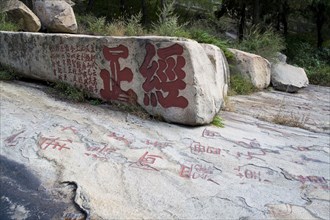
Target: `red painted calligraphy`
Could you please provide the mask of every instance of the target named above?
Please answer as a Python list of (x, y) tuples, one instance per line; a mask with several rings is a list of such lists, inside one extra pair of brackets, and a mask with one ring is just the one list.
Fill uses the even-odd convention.
[(203, 131), (202, 136), (202, 137), (209, 138), (217, 138), (221, 137), (221, 134), (218, 132), (212, 131), (205, 128)]
[[(187, 74), (182, 70), (186, 62), (184, 57), (182, 56), (183, 52), (183, 47), (178, 44), (156, 50), (155, 46), (149, 43), (146, 46), (146, 55), (143, 63), (140, 69), (141, 74), (146, 79), (142, 86), (142, 87), (145, 92), (144, 100), (144, 104), (147, 106), (151, 104), (154, 107), (156, 107), (158, 103), (164, 108), (174, 107), (185, 108), (188, 106), (188, 100), (184, 97), (179, 95), (179, 91), (186, 88), (186, 84), (183, 80)], [(157, 55), (158, 57), (157, 61), (153, 60)]]
[(136, 94), (131, 89), (126, 92), (121, 89), (120, 85), (122, 81), (131, 82), (133, 79), (133, 73), (128, 67), (121, 69), (119, 61), (120, 58), (124, 59), (128, 57), (128, 48), (120, 44), (118, 47), (109, 48), (104, 46), (103, 50), (103, 54), (105, 58), (110, 64), (110, 68), (111, 72), (105, 69), (102, 69), (100, 75), (103, 81), (104, 88), (100, 92), (101, 97), (106, 100), (115, 100), (129, 102), (135, 102), (136, 98)]
[(21, 134), (25, 132), (25, 130), (21, 130), (23, 131), (20, 131), (8, 137), (4, 140), (6, 146), (11, 146), (9, 147), (16, 146), (18, 144), (21, 139), (25, 139), (24, 137), (20, 137)]
[(168, 142), (161, 142), (157, 141), (145, 140), (144, 143), (148, 145), (150, 145), (156, 147), (164, 148), (165, 147), (171, 146), (172, 144)]
[(192, 153), (202, 153), (215, 154), (220, 155), (221, 151), (221, 149), (220, 148), (216, 148), (208, 146), (207, 147), (200, 144), (202, 143), (198, 142), (195, 142), (195, 141), (191, 144), (190, 148)]
[(203, 166), (199, 164), (193, 164), (189, 166), (183, 165), (181, 163), (181, 167), (179, 175), (184, 178), (191, 179), (189, 178), (196, 179), (200, 178), (205, 180), (209, 180), (210, 173), (211, 174), (213, 174), (213, 169), (211, 166), (207, 168), (206, 166)]
[(72, 143), (72, 141), (68, 139), (66, 140), (60, 140), (60, 138), (58, 137), (45, 137), (41, 136), (38, 142), (39, 147), (44, 150), (45, 150), (49, 147), (52, 147), (52, 149), (56, 149), (60, 151), (63, 149), (70, 149), (70, 148), (66, 146), (66, 145), (67, 144), (62, 142), (67, 142)]
[(92, 147), (87, 147), (87, 153), (85, 153), (85, 155), (93, 158), (94, 159), (100, 160), (103, 161), (107, 161), (107, 155), (111, 153), (116, 151), (118, 149), (111, 147), (105, 146), (101, 147), (95, 146), (90, 146)]
[(159, 170), (151, 166), (151, 164), (154, 164), (156, 159), (158, 158), (162, 159), (162, 157), (161, 156), (153, 155), (148, 154), (148, 152), (146, 152), (139, 158), (137, 162), (131, 164), (132, 167), (141, 169), (146, 170), (159, 171)]
[(112, 138), (118, 141), (120, 141), (126, 144), (127, 145), (129, 145), (133, 143), (133, 141), (129, 140), (127, 140), (129, 139), (124, 136), (126, 135), (121, 135), (117, 133), (113, 132), (110, 132), (110, 134), (108, 134), (108, 137)]
[(257, 180), (260, 182), (262, 181), (266, 182), (270, 182), (270, 181), (266, 179), (264, 180), (262, 180), (261, 176), (261, 172), (259, 171), (254, 171), (249, 169), (245, 169), (242, 171), (241, 172), (241, 167), (239, 166), (240, 167), (233, 169), (238, 171), (237, 177), (238, 175), (241, 179), (242, 178)]
[(63, 125), (61, 131), (66, 131), (67, 130), (71, 131), (75, 134), (79, 133), (78, 132), (77, 129), (73, 126), (71, 126), (65, 127)]

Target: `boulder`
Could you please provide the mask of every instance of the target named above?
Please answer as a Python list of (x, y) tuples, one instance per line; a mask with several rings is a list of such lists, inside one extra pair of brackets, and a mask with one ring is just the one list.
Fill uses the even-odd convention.
[(269, 61), (259, 55), (253, 54), (235, 49), (228, 49), (234, 54), (236, 61), (236, 67), (241, 74), (247, 78), (251, 80), (252, 83), (256, 88), (261, 89), (267, 88), (270, 84), (271, 70), (271, 66)]
[[(165, 37), (118, 37), (75, 35), (65, 34), (43, 34), (0, 32), (0, 54), (7, 54), (0, 57), (0, 64), (10, 67), (28, 77), (53, 82), (59, 81), (66, 82), (74, 86), (84, 89), (94, 97), (109, 101), (126, 103), (128, 105), (140, 105), (151, 115), (163, 117), (166, 121), (189, 125), (209, 124), (220, 109), (223, 99), (221, 95), (225, 89), (221, 80), (226, 77), (224, 73), (216, 74), (216, 69), (222, 67), (220, 63), (213, 65), (208, 55), (200, 44), (193, 40)], [(222, 57), (218, 49), (210, 47), (214, 57)]]
[(303, 68), (293, 66), (288, 64), (282, 63), (275, 63), (277, 64), (272, 64), (271, 81), (272, 85), (273, 85), (274, 89), (278, 90), (292, 93), (296, 92), (300, 89), (307, 86), (309, 83), (309, 81), (305, 72)]
[(223, 52), (219, 47), (209, 44), (201, 44), (204, 49), (204, 50), (211, 61), (212, 64), (215, 72), (215, 76), (209, 79), (210, 80), (210, 84), (215, 84), (213, 92), (217, 94), (213, 96), (221, 98), (221, 105), (224, 105), (223, 101), (224, 99), (227, 95), (229, 84), (229, 66), (226, 58)]
[(2, 2), (0, 6), (1, 10), (1, 12), (7, 12), (10, 16), (11, 14), (11, 18), (18, 22), (19, 22), (19, 20), (23, 19), (23, 30), (31, 32), (37, 32), (39, 31), (41, 27), (41, 23), (38, 17), (23, 3), (17, 0), (7, 0)]
[(70, 4), (63, 0), (59, 0), (55, 1), (51, 0), (43, 0), (45, 1), (34, 0), (33, 5), (34, 11), (40, 19), (42, 24), (44, 28), (51, 32), (70, 33), (76, 33), (78, 28), (74, 12)]

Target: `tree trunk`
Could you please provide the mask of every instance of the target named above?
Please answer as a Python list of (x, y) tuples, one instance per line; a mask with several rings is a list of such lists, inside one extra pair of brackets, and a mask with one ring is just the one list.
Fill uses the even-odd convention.
[(325, 9), (325, 5), (321, 3), (318, 3), (315, 10), (316, 14), (316, 19), (317, 37), (317, 46), (318, 48), (322, 48), (323, 40), (322, 33), (322, 29), (325, 22), (325, 13), (324, 15)]
[(147, 19), (147, 13), (146, 4), (145, 0), (141, 0), (142, 14), (142, 22), (145, 26), (146, 25)]
[(288, 22), (289, 6), (287, 0), (285, 0), (283, 4), (282, 17), (283, 30), (284, 36), (287, 36), (288, 32)]
[(246, 14), (245, 9), (246, 11), (246, 5), (245, 1), (243, 1), (240, 8), (239, 24), (238, 33), (239, 37), (239, 41), (242, 41), (244, 36), (245, 20)]
[(125, 0), (120, 0), (120, 12), (123, 17), (125, 14), (125, 9), (126, 11), (125, 6)]
[(88, 0), (88, 4), (86, 10), (86, 11), (90, 12), (91, 11), (94, 4), (94, 0)]
[(253, 12), (253, 16), (252, 23), (254, 24), (258, 24), (260, 20), (260, 0), (254, 0)]

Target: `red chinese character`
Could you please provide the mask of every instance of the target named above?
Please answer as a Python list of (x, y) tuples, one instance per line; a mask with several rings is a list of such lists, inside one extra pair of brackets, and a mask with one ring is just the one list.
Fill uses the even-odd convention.
[(221, 134), (219, 132), (215, 132), (207, 129), (205, 128), (202, 134), (202, 137), (211, 138), (221, 137)]
[(23, 132), (24, 134), (25, 130), (23, 130), (6, 138), (4, 141), (7, 147), (8, 146), (16, 146), (19, 142), (20, 139), (26, 139), (23, 137), (17, 137), (20, 136)]
[[(183, 56), (183, 48), (181, 45), (177, 44), (164, 48), (161, 48), (156, 51), (155, 46), (149, 43), (146, 46), (147, 53), (143, 63), (140, 69), (142, 76), (146, 78), (146, 79), (142, 86), (145, 92), (144, 103), (147, 107), (150, 103), (154, 107), (156, 107), (158, 103), (164, 108), (174, 107), (185, 108), (188, 106), (188, 100), (184, 97), (179, 95), (179, 91), (186, 88), (186, 84), (183, 80), (187, 74), (181, 69), (185, 66), (185, 60)], [(157, 53), (158, 59), (157, 61), (153, 60)]]
[(72, 143), (72, 141), (70, 140), (61, 140), (58, 138), (45, 137), (41, 137), (38, 143), (41, 149), (45, 150), (46, 149), (49, 147), (52, 147), (52, 149), (56, 149), (60, 151), (64, 148), (65, 149), (71, 149), (68, 147), (66, 147), (66, 144), (60, 144), (60, 141), (64, 142), (63, 141)]
[(204, 168), (202, 165), (196, 164), (195, 167), (195, 171), (197, 171), (193, 173), (192, 178), (195, 179), (200, 178), (205, 179), (209, 176), (208, 175), (213, 173), (212, 168), (213, 167), (206, 168), (206, 165)]
[(183, 165), (181, 165), (181, 169), (179, 174), (181, 178), (182, 177), (190, 179), (192, 173), (193, 165), (190, 166), (190, 167)]
[(159, 171), (159, 170), (149, 165), (154, 163), (157, 158), (162, 158), (161, 156), (153, 155), (148, 155), (148, 152), (147, 152), (143, 155), (141, 156), (137, 162), (131, 164), (130, 166), (137, 168), (144, 169), (144, 170), (148, 170)]
[(136, 94), (131, 89), (126, 92), (121, 89), (120, 84), (122, 81), (131, 82), (133, 79), (133, 74), (131, 70), (127, 67), (121, 70), (120, 67), (119, 59), (122, 58), (124, 59), (128, 57), (128, 48), (122, 45), (120, 45), (117, 47), (109, 48), (104, 46), (103, 50), (103, 54), (106, 60), (110, 61), (110, 66), (111, 74), (107, 69), (102, 69), (100, 75), (103, 81), (104, 89), (101, 89), (100, 93), (101, 97), (107, 100), (115, 100), (129, 102), (135, 102), (136, 98)]
[(199, 153), (204, 153), (205, 151), (205, 146), (201, 145), (201, 143), (199, 142), (195, 142), (195, 141), (191, 144), (190, 149), (191, 147), (191, 152), (194, 153), (194, 152)]

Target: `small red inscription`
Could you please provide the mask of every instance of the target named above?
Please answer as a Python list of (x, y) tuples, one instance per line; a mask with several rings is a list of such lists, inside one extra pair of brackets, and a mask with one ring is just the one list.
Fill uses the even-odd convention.
[(78, 130), (73, 126), (71, 126), (65, 127), (63, 125), (61, 131), (65, 131), (68, 130), (75, 134), (79, 133), (78, 132)]
[(145, 140), (144, 143), (150, 146), (158, 147), (162, 148), (167, 147), (172, 145), (171, 143), (167, 142), (161, 142), (157, 141)]
[[(72, 141), (68, 139), (66, 140), (62, 140), (58, 137), (45, 137), (41, 136), (38, 142), (38, 144), (41, 149), (45, 150), (49, 147), (53, 148), (51, 149), (56, 149), (60, 151), (63, 149), (71, 149), (65, 145), (68, 143), (72, 143)], [(64, 142), (66, 143), (63, 143)]]
[(262, 180), (261, 172), (259, 171), (257, 171), (249, 169), (242, 169), (241, 171), (241, 166), (238, 166), (238, 168), (233, 169), (238, 171), (237, 177), (238, 175), (240, 178), (244, 178), (254, 180), (256, 180), (260, 182), (262, 181), (265, 182), (272, 182), (266, 179)]
[(155, 163), (156, 159), (158, 158), (162, 159), (162, 156), (152, 155), (147, 152), (140, 157), (138, 161), (130, 164), (132, 167), (141, 169), (146, 170), (159, 171), (159, 170), (151, 166), (151, 165)]
[(127, 145), (129, 145), (133, 143), (133, 141), (127, 140), (129, 139), (124, 136), (126, 135), (121, 135), (117, 133), (113, 132), (110, 132), (108, 135), (108, 137), (112, 138), (118, 141), (120, 141), (126, 144)]
[(19, 142), (20, 140), (25, 139), (25, 137), (21, 137), (19, 136), (25, 132), (25, 130), (21, 130), (23, 131), (20, 131), (8, 137), (4, 140), (6, 146), (13, 147), (11, 146), (16, 146)]
[(136, 100), (136, 94), (131, 89), (126, 92), (121, 89), (120, 85), (122, 81), (131, 82), (133, 79), (133, 73), (128, 67), (121, 69), (119, 61), (120, 58), (125, 59), (128, 57), (128, 47), (121, 45), (111, 48), (104, 46), (103, 49), (103, 54), (106, 60), (109, 61), (110, 67), (111, 72), (105, 69), (101, 70), (100, 76), (102, 79), (104, 88), (100, 92), (101, 97), (106, 100), (115, 100), (134, 103)]
[(215, 154), (220, 155), (221, 151), (221, 149), (220, 148), (216, 148), (208, 146), (204, 146), (199, 142), (195, 142), (195, 141), (191, 144), (190, 148), (192, 153), (202, 153)]
[(324, 177), (318, 176), (305, 176), (299, 175), (294, 177), (304, 185), (308, 183), (313, 184), (311, 185), (319, 186), (321, 189), (326, 190), (330, 190), (330, 186), (328, 185), (327, 181)]
[(107, 155), (111, 153), (116, 151), (118, 149), (111, 147), (105, 146), (101, 147), (95, 146), (90, 146), (92, 147), (87, 147), (87, 153), (86, 151), (85, 155), (93, 158), (94, 159), (100, 160), (103, 161), (107, 161)]
[[(183, 48), (180, 44), (175, 44), (171, 46), (157, 49), (153, 44), (148, 43), (146, 46), (146, 55), (143, 63), (140, 68), (141, 75), (146, 79), (142, 86), (142, 87), (145, 92), (144, 103), (147, 107), (151, 104), (155, 108), (159, 103), (164, 108), (174, 107), (185, 108), (189, 105), (188, 100), (184, 97), (179, 95), (179, 91), (186, 89), (186, 84), (183, 80), (187, 74), (182, 70), (186, 62), (184, 57), (182, 56), (183, 52)], [(153, 59), (157, 56), (156, 60)]]
[(210, 165), (210, 167), (208, 167), (198, 164), (193, 164), (189, 166), (183, 165), (181, 165), (180, 174), (179, 172), (180, 177), (186, 178), (189, 179), (196, 179), (200, 178), (206, 180), (208, 180), (210, 175), (213, 174), (213, 169)]
[(203, 131), (202, 136), (202, 137), (209, 138), (217, 138), (222, 137), (220, 133), (218, 132), (212, 131), (205, 128)]

